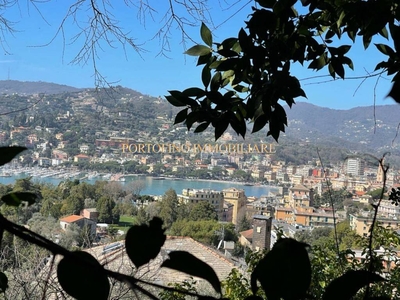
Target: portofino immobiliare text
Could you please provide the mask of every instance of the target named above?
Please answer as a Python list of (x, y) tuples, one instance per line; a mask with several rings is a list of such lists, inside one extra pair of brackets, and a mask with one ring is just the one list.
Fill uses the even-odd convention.
[(202, 152), (209, 153), (236, 153), (240, 154), (249, 153), (259, 153), (270, 154), (276, 152), (274, 144), (246, 144), (242, 143), (236, 144), (232, 143), (212, 144), (211, 143), (205, 144), (189, 144), (167, 143), (133, 143), (129, 144), (122, 144), (122, 152), (125, 153), (198, 153)]

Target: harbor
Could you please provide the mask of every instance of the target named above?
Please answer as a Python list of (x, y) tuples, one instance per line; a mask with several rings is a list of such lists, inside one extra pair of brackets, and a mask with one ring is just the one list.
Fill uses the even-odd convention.
[(0, 184), (12, 184), (18, 179), (31, 177), (34, 182), (46, 183), (56, 185), (65, 180), (78, 180), (94, 184), (97, 180), (110, 181), (114, 181), (127, 186), (129, 189), (129, 184), (136, 181), (142, 181), (144, 187), (141, 191), (141, 194), (158, 196), (164, 194), (168, 189), (172, 188), (178, 193), (187, 188), (196, 189), (204, 189), (221, 190), (233, 187), (243, 189), (247, 196), (259, 197), (263, 196), (267, 196), (271, 193), (279, 193), (279, 187), (263, 185), (250, 185), (246, 183), (224, 181), (195, 179), (188, 179), (165, 177), (155, 177), (133, 174), (122, 174), (100, 173), (93, 171), (87, 172), (74, 169), (63, 169), (55, 170), (37, 167), (31, 168), (27, 167), (17, 168), (0, 168)]

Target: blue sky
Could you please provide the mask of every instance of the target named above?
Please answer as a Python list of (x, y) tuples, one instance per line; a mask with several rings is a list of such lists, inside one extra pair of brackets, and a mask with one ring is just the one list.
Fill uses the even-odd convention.
[[(37, 3), (39, 11), (27, 1), (22, 1), (17, 5), (7, 9), (5, 17), (14, 22), (13, 27), (16, 31), (1, 38), (5, 42), (0, 50), (0, 79), (10, 79), (26, 81), (46, 81), (78, 87), (94, 87), (93, 65), (90, 61), (86, 64), (75, 65), (70, 63), (82, 47), (82, 38), (71, 44), (71, 39), (79, 32), (72, 18), (66, 20), (64, 28), (65, 41), (61, 32), (52, 40), (69, 7), (65, 0), (54, 0), (49, 2)], [(120, 24), (146, 51), (139, 54), (127, 46), (125, 53), (118, 43), (112, 48), (105, 44), (98, 53), (97, 62), (98, 69), (107, 80), (153, 96), (165, 96), (168, 90), (180, 90), (193, 86), (201, 86), (200, 73), (201, 69), (196, 67), (196, 59), (183, 54), (185, 48), (181, 41), (180, 31), (176, 28), (176, 24), (171, 28), (170, 51), (166, 53), (167, 57), (158, 54), (161, 48), (160, 39), (153, 38), (161, 25), (168, 1), (164, 0), (149, 1), (158, 12), (154, 12), (153, 19), (147, 16), (145, 24), (139, 22), (136, 7), (127, 8), (122, 1), (112, 1), (113, 7), (111, 11)], [(297, 99), (320, 106), (338, 109), (346, 109), (358, 106), (374, 105), (374, 93), (376, 97), (376, 104), (394, 104), (393, 100), (386, 97), (390, 88), (390, 80), (381, 77), (376, 88), (376, 78), (368, 79), (357, 89), (361, 80), (337, 80), (333, 82), (315, 84), (316, 82), (330, 80), (330, 77), (301, 81), (309, 99)], [(349, 56), (354, 60), (355, 72), (347, 69), (346, 75), (352, 77), (365, 75), (373, 71), (375, 64), (385, 58), (372, 45), (368, 51), (364, 51), (360, 43), (351, 50)], [(251, 12), (250, 4), (214, 31), (214, 41), (220, 41), (228, 37), (236, 36), (240, 28), (244, 26), (244, 21)], [(211, 1), (212, 5), (210, 13), (216, 26), (226, 20), (247, 2), (240, 1), (230, 9), (224, 10), (229, 5)], [(292, 73), (301, 79), (328, 74), (326, 69), (316, 72), (312, 72), (301, 66), (295, 66)], [(197, 42), (201, 42), (199, 32), (200, 22), (197, 27), (187, 28), (189, 34)], [(86, 25), (81, 22), (91, 12), (82, 7), (77, 16), (80, 25)], [(176, 6), (177, 13), (185, 17), (184, 12)], [(187, 41), (187, 47), (193, 46), (193, 42)], [(227, 3), (237, 3), (232, 0), (227, 0)]]

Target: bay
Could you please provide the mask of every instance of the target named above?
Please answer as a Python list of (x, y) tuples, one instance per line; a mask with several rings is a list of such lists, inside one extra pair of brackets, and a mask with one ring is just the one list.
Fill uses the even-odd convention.
[[(208, 189), (220, 191), (224, 189), (231, 188), (244, 189), (246, 196), (252, 196), (257, 197), (266, 196), (270, 193), (278, 193), (279, 188), (274, 186), (257, 185), (249, 186), (242, 183), (210, 180), (199, 180), (193, 179), (189, 180), (181, 179), (167, 179), (161, 180), (157, 178), (144, 176), (131, 176), (125, 177), (126, 181), (120, 183), (124, 186), (136, 181), (140, 181), (144, 183), (144, 187), (139, 194), (146, 195), (163, 195), (167, 190), (171, 188), (175, 190), (177, 194), (181, 194), (183, 189)], [(32, 180), (35, 182), (47, 183), (57, 185), (65, 179), (50, 177), (38, 177), (32, 176)], [(15, 183), (16, 179), (26, 178), (28, 176), (22, 173), (21, 174), (5, 177), (0, 177), (0, 184), (11, 184)], [(93, 184), (95, 183), (96, 179), (84, 179), (83, 181)]]

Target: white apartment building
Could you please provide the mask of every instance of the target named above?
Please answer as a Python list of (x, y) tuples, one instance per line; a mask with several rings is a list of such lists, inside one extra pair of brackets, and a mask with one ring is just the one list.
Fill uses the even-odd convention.
[(348, 158), (345, 165), (346, 167), (346, 174), (356, 176), (363, 176), (364, 174), (365, 166), (365, 162), (360, 158)]

